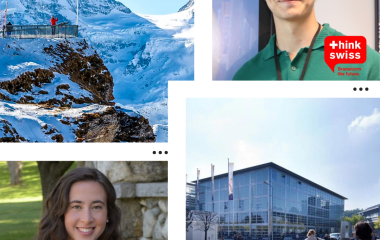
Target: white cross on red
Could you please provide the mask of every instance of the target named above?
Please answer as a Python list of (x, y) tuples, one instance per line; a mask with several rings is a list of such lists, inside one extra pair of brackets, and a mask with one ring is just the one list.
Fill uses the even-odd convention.
[(330, 47), (331, 45), (332, 49), (336, 49), (334, 48), (339, 45), (337, 43), (336, 44), (334, 40), (331, 44), (330, 42)]

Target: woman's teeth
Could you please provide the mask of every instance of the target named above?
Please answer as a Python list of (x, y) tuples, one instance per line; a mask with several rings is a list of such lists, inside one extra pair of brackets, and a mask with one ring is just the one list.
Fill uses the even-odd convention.
[(85, 232), (89, 232), (93, 230), (93, 228), (78, 228), (80, 231)]

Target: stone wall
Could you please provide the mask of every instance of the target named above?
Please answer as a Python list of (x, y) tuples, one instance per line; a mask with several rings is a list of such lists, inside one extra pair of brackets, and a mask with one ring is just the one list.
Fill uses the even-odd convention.
[(119, 161), (115, 162), (105, 161), (104, 162), (90, 161), (86, 162), (78, 162), (78, 167), (84, 166), (96, 168), (108, 177), (113, 184), (117, 195), (117, 204), (120, 208), (122, 212), (122, 218), (121, 225), (123, 240), (168, 240), (168, 162), (150, 161)]

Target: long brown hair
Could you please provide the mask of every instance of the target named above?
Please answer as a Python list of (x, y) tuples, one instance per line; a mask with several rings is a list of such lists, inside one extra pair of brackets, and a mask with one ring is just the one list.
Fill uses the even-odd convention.
[(64, 223), (64, 216), (69, 204), (69, 195), (71, 187), (74, 183), (81, 181), (95, 181), (102, 185), (105, 191), (107, 196), (108, 222), (104, 231), (99, 237), (98, 240), (121, 240), (121, 235), (119, 227), (121, 218), (121, 212), (119, 208), (115, 203), (116, 199), (116, 193), (112, 184), (105, 175), (96, 169), (88, 168), (82, 167), (84, 168), (77, 168), (71, 171), (62, 177), (60, 179), (44, 203), (44, 213), (39, 225), (39, 229), (37, 237), (38, 240), (66, 240), (68, 236)]
[(362, 221), (360, 221), (354, 226), (355, 232), (355, 234), (358, 239), (364, 240), (368, 240), (372, 239), (373, 234), (373, 230), (371, 226), (366, 222)]

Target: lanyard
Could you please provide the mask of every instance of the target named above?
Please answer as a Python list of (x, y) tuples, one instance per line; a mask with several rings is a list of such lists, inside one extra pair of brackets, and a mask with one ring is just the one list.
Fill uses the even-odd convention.
[[(303, 80), (305, 75), (306, 71), (310, 56), (311, 56), (312, 49), (317, 37), (321, 27), (322, 26), (318, 23), (319, 26), (317, 31), (314, 36), (310, 45), (305, 62), (302, 73), (301, 74), (300, 80)], [(276, 67), (277, 74), (278, 80), (282, 81), (280, 69), (279, 62), (277, 54), (276, 37), (275, 35), (274, 40), (274, 55)]]

